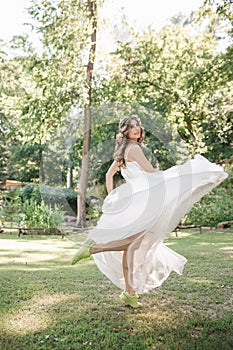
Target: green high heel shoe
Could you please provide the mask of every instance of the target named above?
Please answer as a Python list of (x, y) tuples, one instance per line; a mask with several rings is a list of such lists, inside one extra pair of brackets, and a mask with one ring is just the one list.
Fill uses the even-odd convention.
[(80, 261), (80, 260), (85, 259), (91, 256), (90, 251), (91, 246), (95, 243), (93, 240), (88, 240), (83, 244), (74, 256), (71, 262), (71, 265), (73, 265)]
[(136, 293), (132, 296), (126, 291), (125, 291), (121, 293), (120, 298), (125, 304), (131, 306), (133, 308), (138, 308), (143, 306), (143, 304), (139, 302), (138, 301), (139, 297), (137, 293)]

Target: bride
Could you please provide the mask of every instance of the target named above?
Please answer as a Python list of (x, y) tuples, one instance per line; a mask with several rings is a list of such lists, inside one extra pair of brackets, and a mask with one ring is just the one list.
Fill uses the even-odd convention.
[[(92, 254), (99, 269), (104, 274), (117, 286), (123, 290), (119, 298), (126, 304), (134, 308), (142, 306), (138, 296), (160, 286), (173, 270), (181, 275), (187, 259), (164, 245), (163, 241), (166, 236), (173, 231), (183, 217), (197, 201), (225, 179), (227, 175), (220, 166), (210, 162), (202, 156), (198, 155), (181, 165), (174, 166), (164, 171), (160, 171), (154, 168), (143, 153), (144, 129), (139, 118), (134, 116), (122, 119), (119, 124), (120, 132), (116, 138), (114, 160), (106, 174), (106, 185), (108, 194), (104, 201), (102, 208), (102, 214), (95, 228), (89, 232), (87, 238), (72, 260), (73, 265)], [(113, 190), (113, 176), (119, 169), (126, 182)]]

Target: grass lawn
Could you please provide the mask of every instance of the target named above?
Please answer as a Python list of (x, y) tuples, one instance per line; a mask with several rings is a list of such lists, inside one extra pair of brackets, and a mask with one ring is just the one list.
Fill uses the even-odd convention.
[(204, 231), (201, 235), (198, 230), (181, 231), (176, 238), (174, 232), (164, 241), (167, 245), (188, 259), (183, 276), (179, 276), (173, 273), (160, 288), (141, 297), (144, 306), (140, 309), (132, 309), (123, 305), (119, 298), (120, 291), (102, 275), (91, 258), (74, 266), (70, 265), (71, 258), (86, 234), (71, 234), (66, 237), (25, 236), (18, 238), (16, 233), (0, 234), (0, 350), (9, 350), (55, 349), (131, 350), (157, 349), (172, 350), (229, 350), (233, 348), (232, 285), (233, 230), (215, 231)]

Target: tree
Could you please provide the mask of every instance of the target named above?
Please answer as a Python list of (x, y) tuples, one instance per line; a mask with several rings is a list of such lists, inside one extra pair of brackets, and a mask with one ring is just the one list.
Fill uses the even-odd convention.
[(25, 110), (28, 98), (35, 93), (35, 84), (33, 84), (31, 73), (28, 68), (30, 64), (33, 51), (29, 44), (26, 36), (21, 36), (17, 37), (13, 37), (10, 43), (6, 44), (2, 43), (2, 52), (0, 66), (1, 83), (0, 86), (0, 108), (2, 116), (1, 121), (1, 127), (2, 149), (1, 157), (5, 170), (5, 176), (22, 181), (31, 181), (39, 178), (39, 171), (43, 145), (40, 143), (32, 141), (32, 133), (27, 139), (27, 125), (24, 125), (20, 117)]
[(49, 0), (43, 1), (32, 0), (29, 12), (34, 22), (32, 26), (40, 35), (42, 46), (41, 52), (32, 51), (26, 38), (18, 38), (16, 45), (18, 50), (25, 53), (14, 56), (14, 61), (23, 63), (10, 71), (8, 81), (14, 82), (12, 89), (16, 91), (19, 87), (20, 94), (10, 93), (6, 95), (7, 101), (5, 108), (5, 112), (14, 123), (11, 133), (12, 137), (17, 129), (21, 143), (31, 143), (42, 145), (49, 141), (51, 136), (65, 120), (72, 107), (84, 108), (85, 131), (84, 135), (82, 172), (80, 182), (80, 192), (83, 197), (80, 203), (81, 211), (79, 217), (83, 225), (85, 218), (85, 197), (88, 173), (88, 156), (90, 144), (90, 127), (91, 117), (90, 112), (92, 89), (92, 80), (96, 41), (97, 12), (97, 1)]
[(7, 122), (5, 117), (3, 113), (0, 112), (0, 182), (7, 179), (8, 175), (7, 162), (9, 156), (9, 152), (7, 148), (6, 134), (7, 126)]
[(46, 139), (48, 132), (52, 133), (65, 119), (72, 106), (77, 105), (80, 107), (84, 107), (87, 96), (85, 82), (85, 65), (86, 51), (90, 41), (89, 37), (90, 33), (87, 5), (86, 2), (80, 1), (65, 0), (49, 1), (37, 1), (33, 0), (33, 5), (30, 9), (30, 13), (33, 19), (37, 21), (37, 30), (41, 35), (41, 40), (43, 45), (43, 49), (41, 57), (36, 57), (32, 62), (31, 67), (33, 74), (33, 79), (36, 83), (39, 98), (35, 98), (35, 94), (29, 102), (30, 106), (28, 113), (24, 116), (28, 124), (33, 123), (35, 129), (34, 133), (41, 135)]
[[(198, 153), (205, 153), (209, 150), (216, 160), (221, 160), (224, 153), (229, 153), (230, 149), (229, 140), (232, 134), (232, 129), (230, 121), (230, 106), (232, 82), (227, 81), (223, 76), (225, 62), (224, 57), (216, 52), (216, 40), (215, 33), (204, 31), (193, 34), (187, 26), (169, 25), (158, 33), (150, 29), (142, 35), (136, 35), (133, 40), (119, 44), (116, 52), (112, 54), (114, 62), (114, 67), (109, 73), (110, 79), (106, 78), (102, 80), (102, 94), (99, 98), (107, 98), (113, 101), (115, 100), (141, 104), (159, 112), (165, 119), (175, 127), (182, 138), (188, 146), (190, 154)], [(220, 106), (224, 103), (224, 109)], [(215, 143), (212, 142), (215, 137)]]
[[(200, 12), (199, 16), (211, 16), (211, 18), (213, 14), (216, 14), (218, 18), (224, 20), (228, 20), (231, 24), (231, 26), (233, 21), (232, 12), (232, 5), (231, 1), (225, 0), (204, 0), (203, 4), (200, 8)], [(231, 28), (230, 32), (232, 33), (232, 25)]]
[(91, 24), (92, 31), (91, 34), (91, 42), (88, 61), (86, 74), (86, 78), (87, 92), (88, 96), (87, 101), (84, 112), (84, 132), (83, 145), (82, 162), (81, 173), (78, 190), (78, 206), (77, 225), (83, 227), (85, 226), (86, 214), (86, 200), (85, 202), (88, 179), (89, 167), (89, 156), (91, 133), (91, 116), (92, 94), (92, 81), (96, 47), (97, 20), (97, 4), (96, 0), (88, 0), (89, 17)]

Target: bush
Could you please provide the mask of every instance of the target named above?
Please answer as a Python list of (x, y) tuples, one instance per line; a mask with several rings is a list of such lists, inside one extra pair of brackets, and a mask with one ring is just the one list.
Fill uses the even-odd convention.
[(24, 187), (23, 187), (22, 191), (21, 196), (23, 202), (27, 200), (34, 200), (37, 204), (41, 203), (42, 198), (41, 195), (40, 186), (37, 184), (29, 184)]
[(197, 203), (193, 207), (189, 213), (187, 214), (182, 223), (187, 225), (191, 224), (196, 225), (202, 225), (206, 226), (215, 227), (219, 222), (233, 220), (233, 196), (232, 189), (230, 193), (226, 188), (222, 187), (217, 187), (217, 188), (204, 197)]
[(28, 228), (60, 228), (64, 220), (64, 213), (60, 206), (56, 204), (52, 207), (47, 205), (42, 200), (40, 204), (38, 204), (31, 200), (29, 200), (24, 202), (23, 209), (23, 215), (22, 224)]
[(26, 191), (19, 189), (9, 190), (4, 193), (4, 204), (1, 210), (0, 214), (0, 218), (2, 222), (7, 222), (14, 223), (20, 226), (24, 226), (28, 228), (60, 228), (62, 223), (64, 220), (64, 212), (59, 204), (54, 203), (53, 208), (51, 205), (47, 205), (41, 198), (38, 191), (39, 187), (32, 187), (27, 187)]
[(7, 222), (14, 222), (18, 224), (20, 223), (22, 218), (20, 214), (21, 214), (22, 210), (22, 202), (21, 198), (22, 190), (19, 188), (17, 188), (13, 190), (8, 190), (4, 191), (2, 195), (3, 199), (3, 206), (1, 207), (0, 218), (0, 219), (2, 223)]
[(72, 214), (77, 213), (77, 193), (71, 188), (62, 188), (42, 185), (34, 184), (29, 184), (24, 187), (22, 193), (22, 200), (24, 201), (29, 200), (33, 200), (38, 204), (43, 200), (45, 204), (49, 205), (53, 207), (56, 205), (60, 205), (63, 210), (68, 214)]
[(71, 188), (61, 188), (49, 186), (41, 186), (40, 188), (42, 197), (45, 203), (53, 206), (57, 204), (61, 205), (62, 209), (68, 214), (72, 214), (77, 213), (77, 193)]

